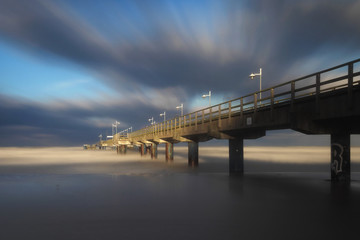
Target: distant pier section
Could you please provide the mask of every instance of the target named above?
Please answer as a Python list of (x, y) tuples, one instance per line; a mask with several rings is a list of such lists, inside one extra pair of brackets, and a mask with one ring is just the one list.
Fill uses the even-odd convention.
[[(233, 175), (242, 175), (244, 171), (244, 139), (255, 139), (265, 136), (267, 130), (290, 129), (311, 135), (322, 134), (329, 134), (331, 138), (331, 157), (330, 162), (331, 180), (336, 181), (350, 181), (350, 134), (360, 134), (360, 59), (352, 61), (268, 88), (257, 92), (215, 105), (135, 131), (125, 135), (115, 134), (112, 139), (97, 143), (97, 148), (103, 148), (110, 147), (116, 149), (119, 154), (125, 154), (128, 146), (138, 146), (142, 155), (150, 151), (152, 158), (157, 158), (157, 148), (159, 144), (166, 144), (166, 161), (171, 162), (174, 158), (173, 145), (180, 142), (188, 142), (188, 165), (194, 167), (199, 165), (199, 156), (198, 152), (199, 142), (204, 142), (213, 139), (227, 139), (229, 143), (229, 172)], [(95, 146), (86, 146), (86, 148), (95, 148)]]

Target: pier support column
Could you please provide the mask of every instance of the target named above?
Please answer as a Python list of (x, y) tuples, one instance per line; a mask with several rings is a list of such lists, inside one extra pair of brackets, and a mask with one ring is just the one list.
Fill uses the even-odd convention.
[(118, 150), (120, 154), (126, 154), (127, 148), (127, 146), (125, 145), (120, 145), (118, 148), (120, 149)]
[(146, 153), (146, 145), (142, 143), (140, 146), (140, 152), (141, 156), (144, 156)]
[(229, 171), (230, 175), (243, 175), (244, 171), (244, 160), (243, 139), (229, 139)]
[(146, 144), (144, 142), (143, 146), (144, 144), (144, 155), (147, 155), (148, 151), (148, 148)]
[(166, 143), (165, 155), (166, 157), (166, 162), (170, 162), (168, 161), (172, 162), (173, 160), (173, 143)]
[(158, 151), (158, 144), (154, 143), (152, 143), (151, 148), (151, 158), (153, 159), (157, 159)]
[(198, 149), (199, 145), (198, 142), (188, 142), (188, 166), (191, 167), (197, 167), (198, 165)]
[(331, 180), (334, 181), (350, 181), (351, 178), (350, 173), (351, 173), (350, 166), (350, 134), (348, 133), (338, 133), (336, 134), (331, 134)]

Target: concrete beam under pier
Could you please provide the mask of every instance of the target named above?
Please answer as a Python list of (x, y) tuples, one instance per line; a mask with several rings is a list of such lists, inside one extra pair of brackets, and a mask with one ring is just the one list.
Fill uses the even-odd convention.
[(193, 167), (197, 167), (198, 165), (199, 154), (198, 153), (199, 146), (198, 142), (188, 142), (188, 166)]

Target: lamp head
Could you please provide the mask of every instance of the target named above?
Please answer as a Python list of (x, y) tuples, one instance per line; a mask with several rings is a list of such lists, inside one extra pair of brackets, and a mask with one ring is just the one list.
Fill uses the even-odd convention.
[(255, 75), (256, 74), (252, 73), (248, 76), (252, 79), (254, 79)]
[(208, 96), (206, 95), (202, 95), (202, 98), (206, 98)]

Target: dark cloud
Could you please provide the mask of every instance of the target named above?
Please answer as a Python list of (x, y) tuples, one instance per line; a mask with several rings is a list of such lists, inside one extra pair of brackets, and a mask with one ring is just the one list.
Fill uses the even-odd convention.
[[(139, 1), (133, 6), (146, 22), (146, 26), (133, 25), (140, 31), (145, 31), (142, 36), (145, 40), (128, 40), (124, 37), (117, 43), (102, 34), (102, 29), (98, 29), (88, 23), (73, 9), (69, 6), (40, 1), (2, 1), (0, 11), (0, 33), (5, 37), (31, 48), (36, 52), (45, 53), (60, 57), (101, 73), (106, 83), (121, 89), (123, 81), (157, 88), (177, 85), (181, 85), (191, 94), (192, 90), (203, 88), (205, 82), (207, 86), (222, 92), (232, 91), (231, 84), (240, 89), (250, 70), (256, 68), (261, 64), (270, 69), (289, 66), (293, 62), (310, 56), (319, 49), (327, 45), (329, 52), (333, 49), (346, 49), (351, 53), (360, 39), (360, 30), (356, 27), (360, 20), (359, 14), (355, 14), (355, 9), (360, 9), (356, 1), (296, 1), (226, 1), (222, 17), (212, 16), (210, 12), (199, 17), (211, 19), (218, 24), (200, 30), (196, 25), (196, 19), (187, 19), (191, 16), (185, 14), (187, 9), (178, 10), (179, 21), (171, 14), (169, 5), (145, 1)], [(268, 71), (268, 79), (281, 79), (281, 72)], [(121, 29), (127, 20), (121, 17), (117, 28), (111, 29), (121, 35)], [(100, 12), (96, 17), (105, 16), (108, 12)], [(130, 31), (132, 39), (140, 36)], [(183, 30), (179, 26), (179, 22), (184, 23)], [(126, 9), (119, 9), (121, 15)]]
[[(133, 126), (134, 130), (149, 125), (148, 118), (152, 117), (159, 123), (162, 119), (159, 115), (160, 111), (153, 106), (149, 105), (144, 105), (138, 106), (134, 105), (112, 104), (101, 104), (94, 102), (90, 103), (91, 107), (84, 107), (67, 102), (63, 103), (59, 102), (51, 105), (41, 104), (23, 99), (14, 99), (0, 95), (0, 130), (1, 134), (0, 143), (1, 146), (11, 146), (18, 145), (22, 146), (53, 145), (76, 145), (88, 143), (94, 143), (98, 140), (97, 136), (101, 133), (104, 137), (112, 134), (111, 124), (118, 120), (122, 121), (118, 127), (119, 131)], [(177, 113), (176, 111), (167, 111), (168, 117), (175, 117)]]
[[(215, 92), (229, 96), (239, 96), (258, 89), (247, 77), (249, 73), (263, 66), (265, 77), (265, 87), (287, 80), (287, 76), (296, 77), (353, 59), (360, 51), (357, 45), (360, 41), (360, 5), (358, 1), (324, 1), (284, 1), (280, 0), (242, 1), (224, 1), (220, 3), (205, 1), (203, 9), (198, 15), (193, 13), (190, 5), (157, 1), (107, 1), (95, 7), (86, 2), (60, 1), (52, 1), (0, 0), (0, 36), (12, 44), (22, 47), (34, 55), (47, 60), (61, 59), (82, 66), (95, 74), (104, 83), (120, 91), (127, 90), (136, 94), (146, 89), (159, 90), (161, 94), (169, 88), (180, 88), (184, 91), (171, 91), (175, 98), (185, 102), (195, 95), (211, 89)], [(75, 107), (68, 103), (62, 111), (47, 108), (35, 104), (22, 102), (17, 106), (9, 107), (1, 103), (0, 125), (3, 133), (10, 134), (9, 126), (29, 126), (28, 131), (34, 134), (41, 129), (44, 140), (49, 133), (62, 139), (70, 139), (71, 143), (86, 142), (100, 131), (84, 119), (96, 118), (123, 119), (126, 123), (142, 126), (144, 116), (156, 115), (163, 106), (145, 105), (146, 100), (140, 98), (137, 103), (134, 99), (132, 105), (142, 106), (141, 112), (129, 105), (104, 106), (95, 102), (90, 110)], [(319, 57), (325, 61), (309, 67), (307, 72), (300, 66)], [(108, 26), (101, 21), (110, 18), (116, 21)]]

